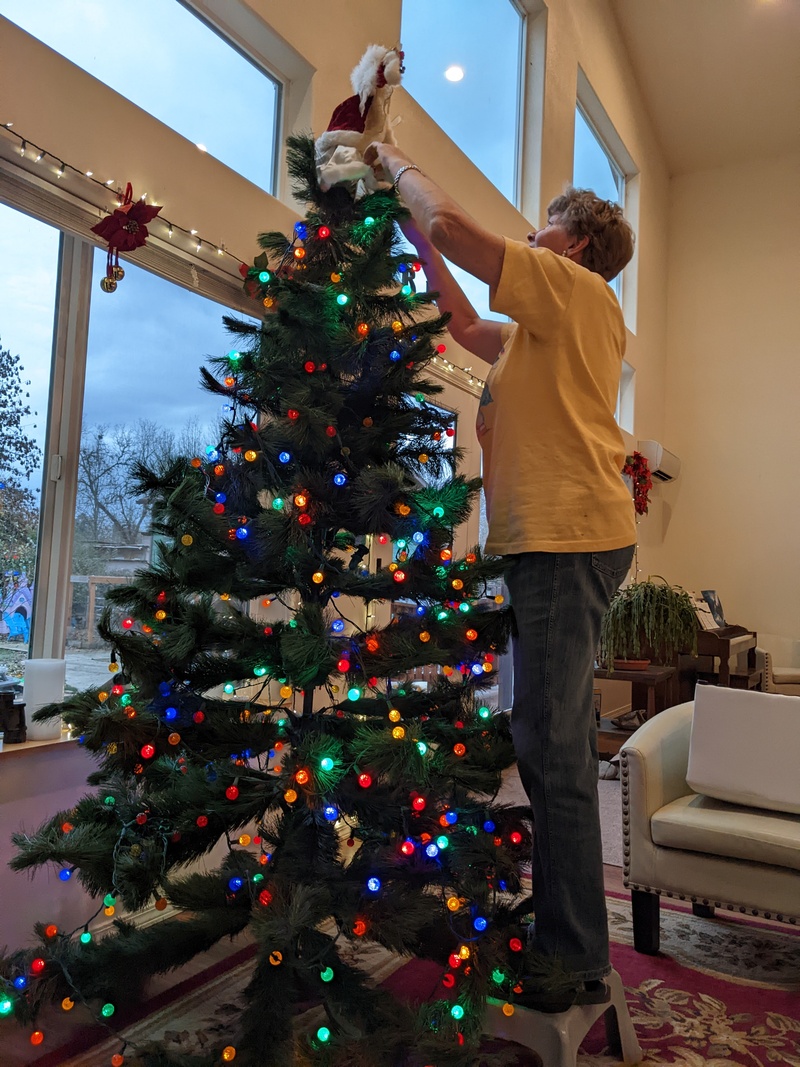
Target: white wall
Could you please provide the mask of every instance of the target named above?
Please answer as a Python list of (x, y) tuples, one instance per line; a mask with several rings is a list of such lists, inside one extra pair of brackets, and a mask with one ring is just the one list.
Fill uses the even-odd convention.
[(800, 155), (794, 154), (676, 177), (672, 182), (668, 290), (668, 345), (664, 443), (684, 460), (680, 478), (660, 491), (664, 498), (663, 545), (644, 554), (654, 570), (687, 587), (717, 589), (729, 621), (757, 630), (771, 647), (776, 643), (765, 635), (800, 639), (800, 559), (798, 553), (800, 506), (795, 465), (800, 454), (800, 352), (800, 301), (797, 294), (800, 277)]

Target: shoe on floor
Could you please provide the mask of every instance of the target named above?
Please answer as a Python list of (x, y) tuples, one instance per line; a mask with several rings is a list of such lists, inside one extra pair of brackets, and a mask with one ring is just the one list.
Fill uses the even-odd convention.
[(601, 780), (618, 780), (620, 776), (619, 764), (617, 762), (601, 760), (599, 764), (599, 770), (598, 775)]
[(514, 1003), (520, 1006), (548, 1014), (562, 1013), (577, 1005), (610, 1003), (611, 991), (607, 983), (602, 980), (586, 981), (571, 989), (555, 991), (532, 990), (515, 995)]

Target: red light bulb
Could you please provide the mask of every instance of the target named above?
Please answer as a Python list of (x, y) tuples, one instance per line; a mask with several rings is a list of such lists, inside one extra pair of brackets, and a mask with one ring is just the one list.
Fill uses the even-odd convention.
[(226, 788), (225, 793), (226, 797), (231, 801), (233, 801), (237, 799), (239, 795), (239, 790), (237, 786), (232, 784)]
[(366, 789), (371, 786), (373, 781), (372, 777), (369, 773), (363, 772), (358, 776), (358, 782), (361, 787)]

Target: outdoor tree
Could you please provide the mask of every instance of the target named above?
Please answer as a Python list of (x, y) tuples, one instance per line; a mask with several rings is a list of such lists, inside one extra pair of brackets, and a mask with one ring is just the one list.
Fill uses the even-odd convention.
[(30, 422), (36, 416), (30, 406), (29, 381), (22, 379), (23, 368), (20, 356), (14, 354), (0, 345), (0, 566), (4, 575), (8, 571), (20, 573), (26, 572), (31, 578), (35, 564), (39, 509), (37, 497), (27, 482), (41, 464), (41, 450), (29, 431), (37, 427)]
[[(43, 914), (35, 949), (17, 950), (2, 962), (6, 993), (0, 1009), (30, 1025), (44, 999), (82, 999), (108, 1024), (150, 975), (178, 967), (219, 940), (249, 930), (256, 952), (235, 1035), (213, 1051), (176, 1056), (155, 1048), (141, 1055), (147, 1065), (236, 1063), (258, 1067), (473, 1063), (487, 994), (512, 1004), (522, 977), (556, 984), (563, 979), (527, 951), (523, 919), (531, 904), (521, 890), (520, 868), (530, 854), (529, 810), (497, 803), (502, 771), (514, 762), (509, 723), (482, 700), (507, 639), (510, 618), (492, 588), (502, 566), (475, 547), (457, 551), (456, 533), (479, 495), (480, 481), (459, 474), (460, 449), (448, 447), (452, 416), (430, 402), (441, 389), (427, 374), (447, 321), (415, 287), (416, 265), (396, 230), (405, 210), (391, 189), (355, 198), (351, 186), (319, 189), (311, 138), (289, 139), (288, 166), (308, 213), (291, 234), (262, 233), (262, 253), (244, 273), (246, 290), (263, 312), (261, 323), (226, 319), (237, 346), (204, 369), (205, 386), (233, 408), (211, 449), (155, 468), (139, 466), (137, 492), (148, 499), (159, 546), (155, 563), (108, 596), (125, 615), (117, 628), (108, 614), (99, 629), (113, 648), (117, 684), (84, 692), (37, 714), (37, 719), (65, 715), (96, 762), (87, 794), (72, 811), (58, 813), (35, 833), (16, 835), (16, 870), (55, 865), (63, 893), (77, 880), (97, 898), (99, 911), (124, 905), (127, 913), (105, 936), (92, 937), (93, 915), (76, 931), (56, 929)], [(360, 952), (370, 942), (402, 955), (428, 957), (441, 965), (441, 999), (411, 1007), (373, 984)], [(182, 915), (137, 926), (136, 912), (173, 904)], [(427, 689), (408, 679), (423, 664), (440, 668)], [(324, 1015), (307, 1032), (298, 1010), (317, 1003)], [(210, 871), (195, 864), (222, 843), (223, 857)], [(399, 599), (406, 610), (390, 613), (385, 606)]]

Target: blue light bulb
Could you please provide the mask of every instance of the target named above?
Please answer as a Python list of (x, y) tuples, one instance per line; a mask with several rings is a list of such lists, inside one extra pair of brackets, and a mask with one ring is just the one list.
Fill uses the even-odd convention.
[(221, 503), (225, 503), (227, 499), (227, 495), (223, 492), (219, 492), (215, 494), (215, 501)]
[(424, 541), (424, 534), (420, 531), (418, 531), (413, 534), (412, 539), (415, 543), (419, 544)]
[(476, 917), (473, 922), (473, 926), (476, 931), (482, 932), (486, 929), (488, 924), (486, 918), (482, 917)]
[(247, 539), (249, 536), (249, 530), (245, 527), (239, 527), (236, 532), (236, 537), (241, 540)]
[(399, 361), (402, 357), (401, 352), (395, 349), (390, 352), (389, 357), (390, 355), (390, 360), (395, 361)]
[(71, 869), (66, 869), (66, 868), (59, 871), (59, 879), (66, 882), (71, 879), (72, 873)]
[(333, 481), (336, 486), (342, 486), (346, 484), (347, 478), (345, 474), (341, 473), (337, 473), (333, 478)]
[(281, 463), (286, 464), (290, 463), (291, 458), (291, 454), (287, 451), (283, 451), (279, 453), (278, 459)]
[(486, 820), (483, 824), (483, 830), (488, 833), (492, 833), (496, 827), (495, 823), (491, 820)]
[(380, 889), (382, 884), (379, 878), (375, 877), (371, 877), (366, 881), (367, 889), (371, 892), (378, 892)]
[(452, 811), (447, 811), (444, 817), (445, 821), (448, 825), (454, 825), (458, 820), (458, 816), (456, 812)]
[(434, 843), (430, 843), (425, 849), (426, 855), (430, 858), (434, 858), (438, 855), (440, 850), (438, 846)]
[(331, 624), (331, 628), (333, 632), (339, 633), (343, 631), (345, 627), (345, 622), (341, 619), (335, 619)]
[(324, 818), (328, 821), (333, 822), (337, 820), (339, 813), (337, 808), (333, 805), (328, 805), (323, 810)]
[(229, 880), (228, 885), (229, 889), (233, 892), (237, 892), (240, 888), (241, 889), (244, 883), (242, 878), (238, 876), (234, 876)]

